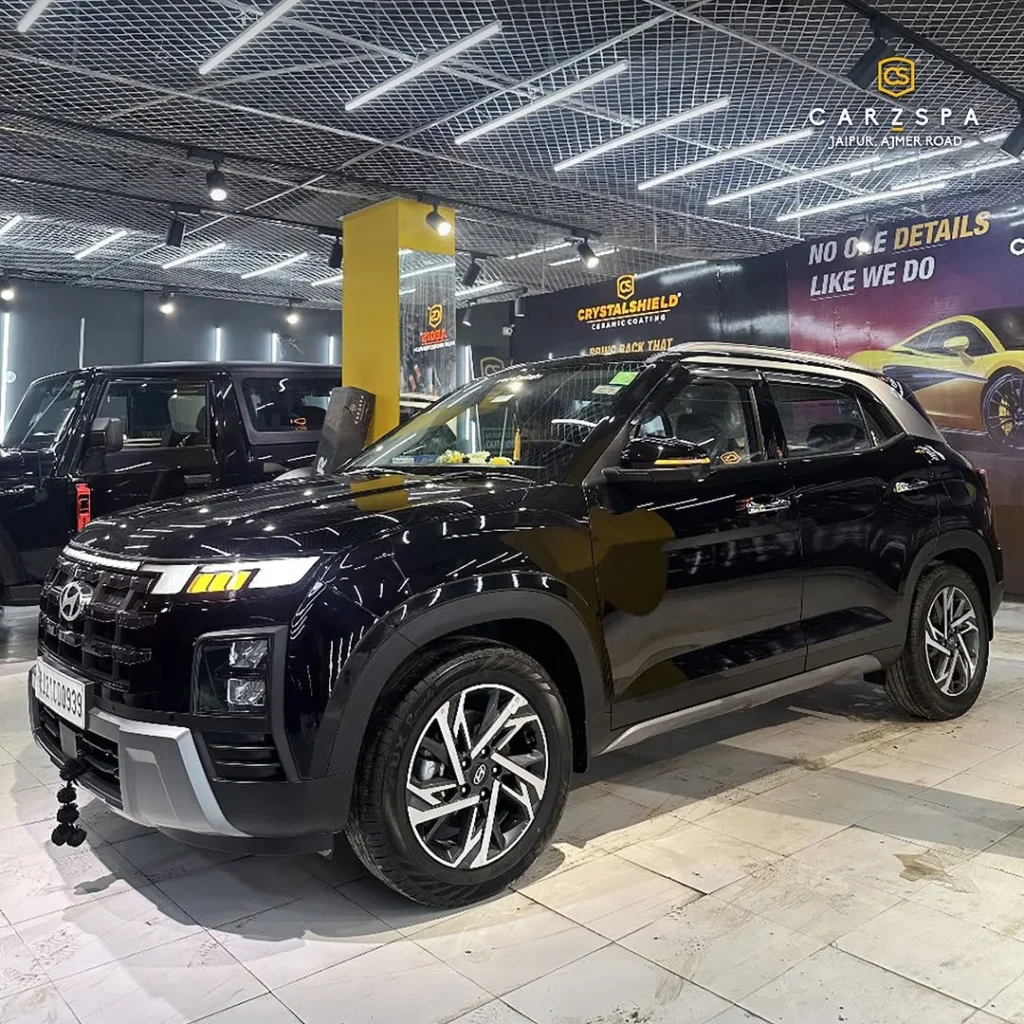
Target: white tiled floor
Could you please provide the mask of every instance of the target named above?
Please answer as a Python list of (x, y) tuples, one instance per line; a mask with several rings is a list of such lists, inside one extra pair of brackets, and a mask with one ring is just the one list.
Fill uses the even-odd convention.
[(461, 912), (436, 912), (403, 901), (365, 875), (353, 857), (241, 858), (191, 849), (123, 821), (95, 802), (83, 809), (90, 841), (76, 851), (51, 847), (55, 773), (27, 735), (23, 665), (0, 664), (0, 1024), (392, 1024), (562, 1024), (566, 1022), (708, 1024), (1024, 1024), (1024, 636), (1020, 608), (1007, 611), (982, 701), (965, 719), (926, 725), (905, 718), (869, 683), (850, 680), (764, 708), (710, 722), (598, 762), (573, 793), (555, 842), (510, 893)]

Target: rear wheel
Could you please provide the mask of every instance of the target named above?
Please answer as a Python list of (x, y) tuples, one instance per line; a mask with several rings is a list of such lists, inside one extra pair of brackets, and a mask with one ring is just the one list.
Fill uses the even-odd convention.
[(371, 726), (359, 764), (348, 834), (352, 847), (367, 868), (393, 888), (419, 903), (446, 907), (459, 906), (497, 893), (522, 873), (546, 845), (564, 809), (571, 770), (571, 739), (567, 715), (559, 693), (541, 666), (519, 650), (487, 641), (464, 639), (448, 643), (408, 664), (391, 693), (402, 692), (401, 698)]
[(1024, 449), (1024, 374), (1014, 371), (1002, 372), (991, 380), (984, 390), (981, 405), (982, 420), (989, 436), (1000, 448), (1017, 451)]
[(893, 701), (914, 717), (936, 720), (949, 719), (963, 714), (975, 703), (981, 691), (987, 667), (990, 640), (987, 613), (979, 591), (971, 577), (959, 567), (936, 563), (922, 575), (914, 596), (906, 645), (900, 659), (886, 671), (886, 687)]

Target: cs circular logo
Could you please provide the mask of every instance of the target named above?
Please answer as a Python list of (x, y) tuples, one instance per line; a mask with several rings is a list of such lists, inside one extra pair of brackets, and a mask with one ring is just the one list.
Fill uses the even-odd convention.
[(91, 603), (93, 596), (93, 591), (91, 587), (78, 581), (71, 581), (61, 590), (59, 598), (59, 613), (62, 619), (67, 622), (73, 622), (80, 618), (87, 606)]
[(435, 329), (441, 325), (443, 318), (443, 304), (435, 304), (428, 307), (427, 316), (427, 321), (430, 328)]
[(616, 289), (618, 298), (622, 300), (627, 300), (633, 297), (635, 290), (635, 275), (631, 274), (625, 274), (619, 276), (616, 281)]

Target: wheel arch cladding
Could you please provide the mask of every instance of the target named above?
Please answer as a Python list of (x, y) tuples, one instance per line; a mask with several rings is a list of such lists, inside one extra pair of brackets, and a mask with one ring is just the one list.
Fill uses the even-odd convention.
[(585, 769), (591, 749), (599, 748), (609, 728), (609, 713), (604, 663), (594, 635), (568, 594), (560, 595), (530, 586), (529, 574), (518, 573), (520, 588), (492, 590), (439, 600), (419, 611), (410, 611), (415, 599), (389, 614), (386, 634), (377, 629), (377, 645), (364, 657), (354, 656), (345, 666), (325, 714), (314, 754), (314, 774), (354, 775), (367, 724), (388, 682), (409, 658), (427, 647), (459, 635), (493, 640), (518, 647), (541, 663), (563, 696), (572, 727), (574, 768)]
[(993, 618), (991, 603), (991, 582), (983, 561), (976, 551), (965, 548), (956, 548), (938, 553), (935, 561), (955, 566), (966, 572), (971, 578), (977, 587), (983, 601), (990, 626)]
[(992, 605), (995, 587), (999, 586), (991, 553), (982, 539), (969, 530), (956, 530), (940, 535), (922, 548), (917, 557), (908, 578), (906, 609), (909, 616), (909, 606), (921, 577), (928, 566), (937, 562), (956, 566), (966, 571), (978, 588), (985, 606), (990, 628), (992, 624), (994, 610)]

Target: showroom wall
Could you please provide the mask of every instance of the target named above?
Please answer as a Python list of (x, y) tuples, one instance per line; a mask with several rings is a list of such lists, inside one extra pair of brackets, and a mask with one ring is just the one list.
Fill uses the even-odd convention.
[(216, 328), (222, 327), (222, 359), (269, 360), (272, 332), (281, 336), (281, 358), (325, 363), (328, 353), (328, 336), (335, 334), (335, 358), (340, 361), (340, 310), (302, 309), (300, 323), (290, 327), (284, 319), (286, 310), (279, 306), (176, 295), (174, 315), (160, 314), (158, 294), (77, 287), (54, 283), (17, 280), (15, 300), (11, 305), (8, 356), (9, 380), (7, 402), (10, 415), (30, 381), (45, 374), (78, 367), (83, 317), (85, 322), (84, 365), (131, 363), (170, 360), (213, 360)]

